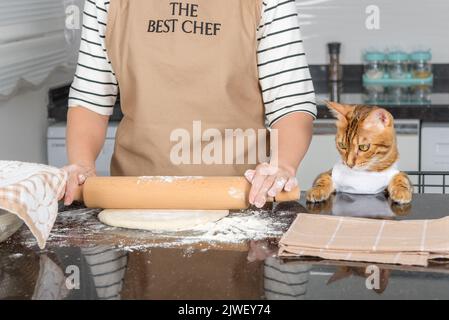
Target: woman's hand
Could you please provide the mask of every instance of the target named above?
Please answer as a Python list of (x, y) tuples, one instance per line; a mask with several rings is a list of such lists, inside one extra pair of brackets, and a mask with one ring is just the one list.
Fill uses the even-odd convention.
[(252, 185), (249, 196), (249, 202), (259, 208), (262, 208), (266, 202), (268, 197), (275, 197), (283, 190), (288, 192), (294, 189), (298, 185), (296, 177), (296, 170), (292, 168), (288, 168), (281, 166), (274, 166), (267, 163), (262, 163), (257, 166), (255, 170), (247, 170), (245, 173), (245, 177)]
[(96, 175), (94, 166), (89, 166), (72, 164), (64, 167), (63, 169), (67, 172), (68, 177), (64, 197), (64, 205), (67, 206), (71, 205), (73, 201), (78, 200), (74, 198), (79, 195), (81, 187), (84, 183), (87, 178)]
[(263, 261), (268, 258), (273, 257), (275, 257), (278, 250), (278, 247), (275, 245), (266, 241), (257, 241), (251, 240), (250, 243), (250, 247), (248, 253), (247, 260), (250, 262), (259, 261)]

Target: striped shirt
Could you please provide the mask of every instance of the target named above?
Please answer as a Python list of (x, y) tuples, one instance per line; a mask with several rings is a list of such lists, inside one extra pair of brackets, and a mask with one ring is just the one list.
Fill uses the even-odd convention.
[(282, 263), (276, 258), (267, 258), (264, 262), (264, 284), (265, 298), (268, 300), (305, 300), (307, 293), (307, 288), (310, 276), (311, 265), (306, 264), (294, 263), (295, 264)]
[(94, 281), (98, 299), (107, 300), (120, 300), (122, 287), (127, 266), (127, 255), (112, 247), (108, 246), (94, 246), (96, 247), (83, 248), (82, 251), (87, 262), (90, 268), (90, 271)]
[[(300, 29), (297, 8), (294, 0), (263, 0), (262, 15), (257, 31), (258, 47), (257, 51), (259, 80), (264, 102), (267, 122), (270, 127), (283, 116), (296, 112), (306, 112), (316, 118), (316, 107), (314, 90), (304, 50)], [(109, 6), (109, 0), (86, 0), (83, 17), (83, 27), (77, 68), (71, 88), (69, 98), (69, 107), (81, 106), (103, 115), (112, 115), (119, 88), (112, 65), (109, 59), (105, 43), (106, 24)]]

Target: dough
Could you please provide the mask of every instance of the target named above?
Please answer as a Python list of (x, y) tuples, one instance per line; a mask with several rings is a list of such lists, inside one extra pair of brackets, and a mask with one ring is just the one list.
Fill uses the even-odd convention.
[(199, 225), (217, 221), (223, 218), (229, 214), (229, 210), (166, 210), (126, 209), (108, 209), (101, 212), (98, 216), (99, 220), (105, 224), (112, 226), (134, 229), (139, 229), (161, 231), (172, 231), (189, 230)]
[(22, 226), (23, 222), (20, 218), (13, 214), (0, 209), (0, 243), (6, 240), (12, 235)]

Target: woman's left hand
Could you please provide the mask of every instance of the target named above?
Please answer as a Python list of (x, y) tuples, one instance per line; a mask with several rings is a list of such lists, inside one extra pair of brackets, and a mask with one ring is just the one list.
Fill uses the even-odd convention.
[(262, 208), (266, 202), (268, 197), (275, 197), (283, 190), (288, 192), (294, 189), (298, 184), (295, 170), (291, 168), (285, 168), (281, 166), (274, 166), (267, 163), (262, 163), (257, 166), (255, 170), (248, 170), (244, 173), (246, 178), (252, 185), (249, 196), (249, 202), (259, 208)]
[(268, 258), (273, 257), (275, 257), (278, 250), (278, 249), (277, 245), (268, 242), (263, 240), (261, 241), (257, 241), (251, 240), (250, 243), (250, 247), (248, 253), (247, 260), (250, 262), (259, 261), (263, 261)]

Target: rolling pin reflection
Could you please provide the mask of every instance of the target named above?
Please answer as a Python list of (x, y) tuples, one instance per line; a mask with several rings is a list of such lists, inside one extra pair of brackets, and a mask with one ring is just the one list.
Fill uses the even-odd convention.
[[(194, 210), (237, 209), (245, 209), (249, 207), (248, 197), (251, 185), (244, 177), (91, 177), (86, 180), (82, 192), (82, 199), (87, 207), (92, 208), (115, 209), (190, 209)], [(268, 201), (284, 202), (298, 200), (300, 196), (299, 187), (289, 192), (282, 192), (274, 199), (268, 199)]]

